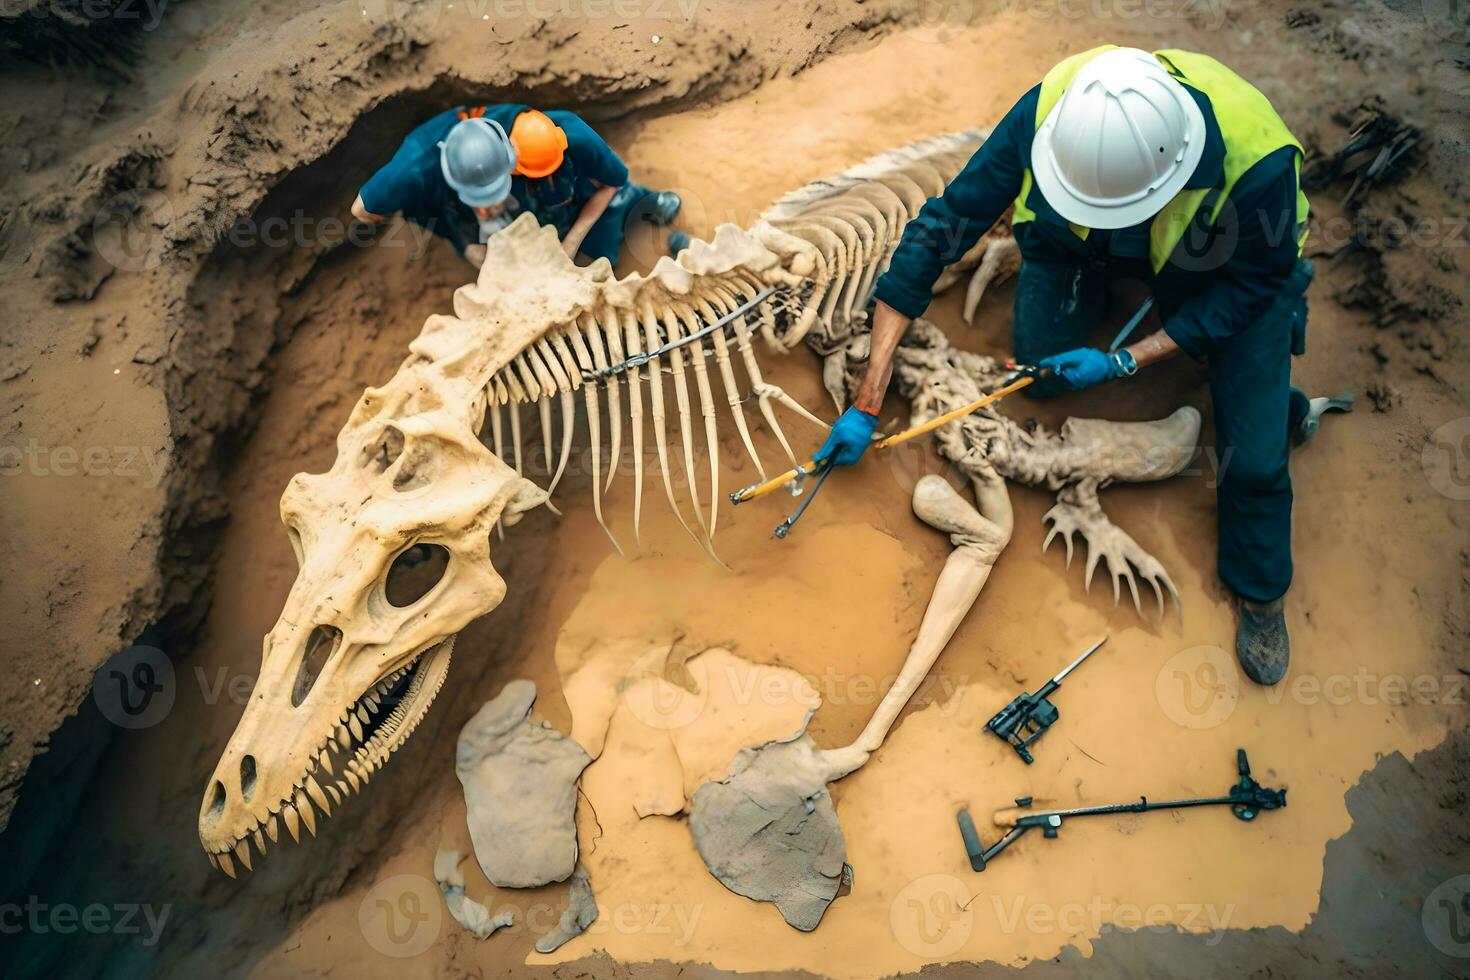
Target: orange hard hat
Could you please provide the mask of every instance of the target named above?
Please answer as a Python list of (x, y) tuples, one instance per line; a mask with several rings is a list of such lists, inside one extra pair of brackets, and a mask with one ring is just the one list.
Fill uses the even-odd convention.
[(516, 151), (517, 162), (514, 173), (531, 178), (547, 177), (561, 166), (568, 143), (566, 133), (544, 113), (538, 110), (528, 110), (519, 114), (513, 124), (510, 134), (510, 140)]

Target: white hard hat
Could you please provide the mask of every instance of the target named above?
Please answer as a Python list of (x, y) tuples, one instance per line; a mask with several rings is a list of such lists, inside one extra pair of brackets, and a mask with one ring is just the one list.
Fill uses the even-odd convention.
[(1067, 221), (1090, 228), (1115, 229), (1132, 226), (1157, 214), (1182, 188), (1194, 171), (1205, 147), (1204, 115), (1187, 90), (1150, 53), (1134, 48), (1119, 48), (1101, 54), (1081, 66), (1034, 136), (1031, 157), (1032, 171), (1043, 197)]
[(445, 140), (439, 143), (441, 170), (447, 182), (464, 204), (472, 208), (493, 206), (503, 201), (510, 192), (512, 171), (516, 161), (515, 152), (503, 128), (497, 122), (481, 117), (460, 120), (450, 131)]

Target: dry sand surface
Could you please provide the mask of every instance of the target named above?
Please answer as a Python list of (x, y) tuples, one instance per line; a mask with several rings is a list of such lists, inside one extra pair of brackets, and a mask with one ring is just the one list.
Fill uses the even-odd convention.
[[(695, 18), (506, 19), (484, 28), (445, 16), (366, 24), (337, 5), (239, 14), (196, 0), (143, 43), (144, 82), (118, 86), (22, 72), (6, 122), (29, 139), (0, 151), (5, 206), (24, 220), (30, 258), (6, 257), (0, 444), (125, 447), (168, 461), (160, 478), (62, 478), (31, 460), (5, 472), (1, 611), (12, 628), (0, 698), (14, 893), (171, 906), (173, 919), (158, 946), (93, 936), (68, 952), (98, 969), (295, 976), (710, 975), (722, 971), (873, 977), (968, 961), (1074, 969), (1085, 956), (1107, 974), (1347, 971), (1389, 976), (1402, 941), (1420, 964), (1454, 965), (1418, 936), (1418, 906), (1353, 890), (1337, 900), (1385, 935), (1335, 919), (1324, 881), (1389, 879), (1418, 899), (1467, 862), (1464, 840), (1436, 829), (1463, 817), (1464, 761), (1416, 760), (1466, 729), (1470, 573), (1467, 436), (1465, 71), (1453, 67), (1451, 32), (1438, 13), (1351, 2), (1295, 11), (1274, 3), (1164, 4), (1154, 17), (1041, 5), (701, 4)], [(441, 242), (418, 248), (404, 227), (373, 247), (213, 248), (199, 229), (223, 215), (342, 215), (356, 187), (418, 117), (470, 97), (551, 101), (587, 107), (642, 182), (685, 194), (682, 226), (699, 235), (723, 220), (745, 223), (782, 192), (910, 139), (994, 121), (1061, 55), (1104, 41), (1214, 52), (1264, 89), (1308, 145), (1332, 151), (1366, 100), (1424, 130), (1409, 173), (1342, 211), (1343, 182), (1312, 196), (1320, 214), (1379, 231), (1318, 261), (1308, 350), (1294, 375), (1312, 393), (1357, 390), (1361, 401), (1294, 459), (1296, 580), (1287, 602), (1294, 663), (1286, 684), (1264, 691), (1234, 674), (1232, 610), (1216, 577), (1212, 455), (1173, 481), (1107, 490), (1108, 514), (1161, 560), (1181, 589), (1185, 617), (1153, 624), (1040, 549), (1049, 494), (1012, 486), (1017, 531), (986, 589), (884, 747), (862, 771), (832, 787), (855, 881), (810, 935), (787, 928), (773, 907), (734, 896), (703, 870), (678, 807), (734, 748), (792, 731), (819, 701), (810, 730), (822, 747), (850, 743), (902, 661), (949, 543), (910, 514), (913, 481), (943, 467), (927, 446), (835, 477), (790, 540), (769, 538), (786, 505), (773, 500), (721, 514), (721, 568), (700, 555), (657, 494), (645, 494), (642, 555), (616, 557), (592, 516), (585, 473), (557, 492), (563, 518), (537, 512), (491, 546), (508, 600), (463, 633), (439, 703), (363, 797), (237, 882), (211, 872), (193, 834), (200, 792), (228, 736), (296, 568), (276, 507), (289, 476), (330, 465), (335, 435), (364, 386), (388, 379), (410, 340), (468, 274)], [(444, 916), (430, 872), (437, 849), (471, 850), (452, 760), (459, 725), (515, 676), (538, 683), (537, 717), (604, 749), (584, 775), (578, 827), (601, 917), (591, 931), (546, 957), (531, 949), (565, 904), (565, 888), (498, 890), (466, 861), (467, 893), (492, 909), (517, 908), (517, 924), (479, 943)], [(1027, 794), (1059, 805), (1218, 794), (1234, 781), (1233, 750), (1245, 746), (1263, 783), (1290, 787), (1290, 807), (1246, 825), (1217, 810), (1070, 823), (1056, 842), (1029, 836), (981, 877), (969, 872), (953, 821), (960, 805), (984, 814)], [(119, 735), (89, 707), (91, 672), (148, 626), (175, 663), (175, 706), (156, 726)], [(1112, 640), (1058, 695), (1064, 718), (1028, 769), (982, 731), (985, 718), (1106, 633)], [(1199, 367), (1175, 362), (1127, 385), (1009, 413), (1141, 419), (1209, 401)], [(73, 229), (130, 181), (161, 194), (169, 210), (134, 268), (109, 269), (106, 241)], [(930, 312), (958, 347), (1004, 356), (1013, 292), (988, 294), (970, 328), (948, 294)], [(1413, 830), (1391, 845), (1378, 835), (1395, 752), (1419, 767)], [(412, 893), (437, 917), (423, 950), (390, 936), (372, 911)], [(772, 380), (827, 413), (816, 360), (804, 350), (767, 362)], [(645, 689), (672, 654), (699, 695)], [(625, 478), (603, 504), (627, 544), (630, 492)], [(1382, 244), (1392, 220), (1435, 229), (1398, 249)], [(753, 479), (727, 431), (725, 485)], [(660, 243), (636, 239), (624, 269), (649, 266)], [(56, 110), (81, 100), (101, 121), (88, 128)], [(611, 700), (604, 682), (630, 673), (647, 679)], [(669, 717), (689, 736), (669, 754)], [(32, 967), (57, 953), (35, 940)]]

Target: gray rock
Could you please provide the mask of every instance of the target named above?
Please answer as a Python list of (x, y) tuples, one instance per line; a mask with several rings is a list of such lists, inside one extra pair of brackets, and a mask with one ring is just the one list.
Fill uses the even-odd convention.
[(567, 879), (575, 870), (578, 852), (575, 821), (578, 777), (592, 759), (580, 746), (547, 725), (532, 723), (528, 717), (536, 696), (535, 683), (525, 679), (509, 682), (498, 696), (485, 704), (464, 726), (457, 741), (456, 772), (465, 790), (467, 821), (477, 861), (490, 882), (503, 887), (533, 887)]
[(732, 891), (754, 900), (774, 902), (787, 923), (802, 931), (814, 930), (850, 872), (845, 863), (845, 842), (825, 781), (826, 772), (811, 740), (804, 733), (794, 738), (742, 750), (732, 764), (731, 775), (722, 781), (705, 783), (694, 793), (689, 825), (697, 849), (708, 870)]
[(598, 918), (598, 911), (585, 868), (578, 866), (570, 883), (569, 903), (556, 928), (535, 942), (536, 951), (544, 954), (552, 952), (567, 942), (583, 933)]
[(436, 855), (434, 866), (435, 876), (449, 912), (456, 922), (479, 939), (485, 939), (499, 929), (514, 924), (514, 911), (510, 908), (492, 916), (487, 907), (469, 898), (466, 893), (462, 874), (459, 870), (460, 856), (457, 850), (441, 850)]

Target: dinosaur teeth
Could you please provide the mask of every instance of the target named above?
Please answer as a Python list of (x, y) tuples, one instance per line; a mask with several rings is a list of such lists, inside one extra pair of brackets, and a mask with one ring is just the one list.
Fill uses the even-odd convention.
[(330, 816), (330, 808), (326, 796), (318, 782), (314, 778), (309, 776), (306, 780), (305, 787), (308, 797), (322, 810), (325, 815)]
[(300, 842), (300, 817), (298, 813), (292, 805), (288, 803), (283, 807), (282, 812), (287, 829), (294, 841)]
[[(287, 797), (248, 821), (238, 836), (221, 850), (205, 852), (211, 864), (235, 879), (238, 865), (250, 872), (254, 861), (264, 857), (272, 844), (281, 844), (280, 824), (283, 819), (292, 840), (300, 843), (302, 824), (313, 837), (317, 835), (318, 809), (325, 819), (343, 805), (350, 794), (359, 793), (375, 771), (383, 766), (415, 726), (424, 708), (434, 699), (443, 680), (443, 671), (436, 671), (434, 684), (415, 670), (418, 658), (377, 684), (341, 714), (343, 721), (331, 728), (323, 743), (305, 756), (296, 784)], [(389, 702), (385, 696), (401, 687), (400, 696)], [(334, 752), (342, 752), (334, 761)]]
[(295, 805), (303, 823), (312, 836), (316, 837), (316, 827), (315, 812), (311, 802), (303, 790), (297, 789), (294, 799)]
[(234, 853), (246, 870), (253, 870), (251, 863), (248, 840), (243, 838), (234, 846)]

